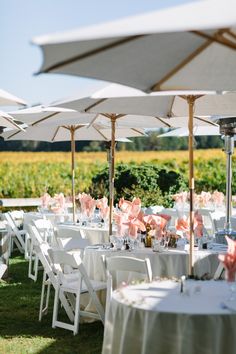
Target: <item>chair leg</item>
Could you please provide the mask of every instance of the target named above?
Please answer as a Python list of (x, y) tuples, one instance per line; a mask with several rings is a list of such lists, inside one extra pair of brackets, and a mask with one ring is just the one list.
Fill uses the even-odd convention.
[(77, 292), (76, 297), (75, 313), (74, 324), (74, 328), (73, 333), (75, 336), (78, 332), (79, 328), (80, 310), (80, 292), (81, 291)]
[(60, 285), (58, 283), (55, 289), (54, 304), (53, 311), (52, 328), (55, 328), (56, 326), (58, 315), (59, 298), (59, 289)]
[(37, 254), (34, 257), (34, 254), (33, 243), (31, 242), (30, 254), (29, 259), (28, 276), (28, 277), (36, 282), (37, 281), (38, 265), (39, 260)]
[(41, 295), (40, 303), (39, 316), (39, 321), (41, 321), (43, 315), (47, 310), (48, 306), (48, 302), (46, 300), (46, 304), (45, 308), (43, 308), (44, 304), (44, 297), (46, 282), (46, 278), (47, 276), (45, 271), (43, 274), (42, 286)]
[(32, 241), (28, 233), (26, 233), (25, 236), (25, 248), (24, 253), (25, 259), (29, 260), (30, 258), (30, 249)]

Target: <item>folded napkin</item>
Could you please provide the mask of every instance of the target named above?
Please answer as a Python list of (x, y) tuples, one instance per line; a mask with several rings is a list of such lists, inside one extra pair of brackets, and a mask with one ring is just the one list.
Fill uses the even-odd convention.
[(46, 193), (42, 196), (41, 197), (41, 203), (43, 208), (48, 208), (49, 204), (51, 200), (51, 196), (47, 193)]
[(144, 222), (147, 224), (149, 224), (154, 231), (154, 235), (156, 239), (157, 239), (163, 236), (164, 232), (164, 230), (166, 227), (167, 223), (167, 219), (166, 219), (159, 215), (147, 215), (143, 217)]
[(227, 253), (224, 255), (219, 255), (218, 257), (219, 259), (223, 264), (226, 270), (226, 279), (230, 282), (235, 281), (236, 267), (236, 241), (235, 241), (231, 239), (227, 236), (225, 236), (228, 246)]

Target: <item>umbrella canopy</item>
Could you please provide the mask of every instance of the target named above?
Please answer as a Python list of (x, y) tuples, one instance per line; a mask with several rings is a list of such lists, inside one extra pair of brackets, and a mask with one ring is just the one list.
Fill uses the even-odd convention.
[(29, 125), (45, 125), (52, 124), (56, 125), (65, 124), (87, 124), (91, 122), (94, 118), (94, 114), (82, 114), (77, 111), (70, 109), (59, 107), (45, 107), (40, 105), (38, 106), (32, 107), (15, 111), (8, 112), (13, 118), (21, 121)]
[(183, 89), (216, 90), (235, 90), (236, 84), (236, 69), (235, 65), (236, 55), (235, 27), (236, 23), (236, 4), (234, 0), (207, 0), (203, 1), (194, 1), (137, 16), (129, 17), (115, 21), (67, 32), (35, 38), (33, 41), (43, 49), (44, 59), (40, 72), (53, 72), (94, 78), (119, 83), (138, 88), (146, 92), (160, 90)]
[[(195, 126), (193, 129), (194, 136), (219, 135), (220, 135), (219, 127), (215, 126), (211, 126), (207, 127), (203, 126)], [(189, 132), (187, 128), (185, 127), (181, 128), (180, 128), (169, 131), (169, 132), (158, 135), (159, 138), (166, 137), (187, 137), (189, 134)]]
[(0, 89), (0, 106), (14, 106), (18, 105), (22, 106), (26, 106), (27, 104), (24, 100), (13, 95), (4, 90)]
[(0, 111), (0, 127), (2, 127), (14, 129), (18, 128), (19, 129), (23, 129), (14, 121), (12, 116), (5, 112)]
[[(6, 140), (28, 140), (54, 142), (67, 141), (71, 141), (71, 130), (74, 130), (74, 139), (79, 141), (86, 140), (110, 141), (111, 131), (109, 128), (100, 124), (86, 125), (76, 125), (76, 121), (74, 119), (74, 125), (70, 125), (64, 124), (60, 126), (56, 126), (52, 124), (36, 126), (29, 126), (24, 132), (16, 130), (9, 130), (2, 133), (1, 136)], [(145, 134), (143, 129), (122, 128), (118, 128), (116, 131), (117, 140), (124, 138), (127, 136), (132, 137), (144, 136)], [(123, 140), (127, 141), (126, 139)]]

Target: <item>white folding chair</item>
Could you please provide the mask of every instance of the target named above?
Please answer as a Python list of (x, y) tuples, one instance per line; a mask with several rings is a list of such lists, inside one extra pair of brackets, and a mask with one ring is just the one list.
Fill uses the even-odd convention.
[(209, 236), (213, 237), (214, 233), (214, 226), (212, 217), (212, 213), (211, 210), (207, 209), (201, 209), (201, 208), (197, 211), (202, 215), (203, 221), (203, 225), (204, 233), (208, 236)]
[[(59, 327), (73, 331), (74, 335), (78, 333), (80, 316), (98, 319), (104, 323), (105, 314), (104, 309), (96, 293), (97, 291), (106, 289), (106, 284), (105, 282), (90, 280), (85, 269), (80, 256), (76, 254), (71, 254), (61, 250), (56, 250), (50, 249), (49, 253), (54, 263), (61, 265), (57, 269), (57, 284), (55, 293), (53, 315), (53, 321), (52, 328)], [(75, 297), (74, 312), (74, 322), (71, 324), (58, 320), (58, 315), (59, 301), (63, 295), (68, 297), (69, 294)], [(89, 294), (92, 301), (95, 306), (97, 313), (80, 309), (80, 296), (85, 293)], [(77, 270), (75, 281), (73, 280), (62, 270), (67, 266)], [(75, 272), (71, 275), (75, 277)]]
[(142, 278), (149, 282), (153, 281), (152, 280), (152, 270), (149, 258), (141, 259), (130, 257), (123, 256), (105, 257), (105, 255), (101, 255), (102, 259), (106, 273), (107, 279), (107, 288), (106, 309), (106, 313), (107, 313), (111, 298), (113, 290), (119, 286), (119, 284), (117, 281), (117, 272), (127, 272), (132, 273), (132, 280), (139, 279), (140, 281), (140, 275), (142, 275)]
[(32, 228), (30, 224), (28, 225), (29, 233), (29, 241), (30, 245), (29, 260), (28, 277), (35, 281), (37, 281), (37, 277), (39, 268), (39, 260), (37, 255), (34, 249), (35, 243), (35, 241), (37, 246), (36, 233), (38, 238), (40, 237), (41, 240), (49, 243), (50, 245), (54, 243), (54, 229), (52, 224), (50, 220), (44, 219), (35, 219), (33, 220), (32, 221), (32, 225), (36, 226), (37, 232), (32, 231)]
[(167, 209), (163, 209), (160, 213), (157, 214), (165, 214), (170, 216), (171, 218), (167, 224), (167, 228), (170, 230), (175, 230), (175, 222), (178, 217), (178, 213), (176, 209), (169, 208), (165, 208)]
[(83, 256), (84, 248), (90, 245), (90, 243), (88, 239), (82, 237), (80, 231), (74, 229), (68, 228), (69, 229), (63, 228), (58, 228), (57, 232), (55, 233), (56, 243), (59, 249), (67, 251), (78, 251), (81, 256), (82, 258)]
[(29, 259), (29, 236), (26, 230), (19, 230), (14, 220), (9, 212), (8, 212), (4, 214), (4, 216), (8, 224), (8, 228), (11, 239), (10, 245), (11, 245), (10, 253), (12, 252), (14, 244), (14, 242), (19, 251), (25, 255), (25, 259)]
[(32, 225), (29, 224), (28, 226), (30, 238), (30, 245), (29, 260), (28, 273), (28, 277), (36, 282), (37, 281), (39, 266), (39, 260), (38, 255), (35, 248), (40, 244), (41, 244), (45, 241), (44, 240), (41, 235), (36, 226)]
[(41, 235), (43, 240), (47, 242), (51, 245), (53, 244), (54, 240), (54, 229), (53, 225), (51, 221), (45, 218), (40, 218), (42, 219), (34, 219), (32, 220), (32, 224), (36, 227)]
[[(39, 314), (39, 321), (41, 321), (43, 315), (46, 315), (48, 311), (49, 300), (51, 284), (55, 290), (57, 287), (57, 265), (54, 265), (49, 255), (49, 250), (51, 249), (47, 242), (42, 241), (42, 243), (38, 243), (35, 247), (38, 257), (44, 268), (41, 296)], [(68, 300), (64, 294), (60, 294), (59, 298), (60, 298), (61, 303), (66, 312), (67, 316), (69, 317), (70, 321), (74, 321), (74, 315), (73, 310)], [(37, 236), (37, 230), (34, 225), (32, 228)], [(46, 299), (45, 296), (45, 289), (46, 291)]]
[(1, 280), (3, 276), (7, 269), (7, 265), (2, 263), (0, 263), (0, 278)]

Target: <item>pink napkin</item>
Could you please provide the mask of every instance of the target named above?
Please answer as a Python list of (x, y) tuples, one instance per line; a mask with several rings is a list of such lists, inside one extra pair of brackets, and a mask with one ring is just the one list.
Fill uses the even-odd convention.
[(134, 218), (137, 218), (141, 210), (141, 202), (140, 198), (136, 198), (136, 196), (132, 201), (128, 201), (123, 198), (120, 199), (118, 204), (121, 211), (126, 213)]
[(181, 218), (177, 218), (175, 222), (175, 226), (176, 230), (186, 232), (188, 236), (189, 230), (189, 222), (186, 216), (185, 215)]
[(116, 235), (119, 237), (121, 237), (125, 236), (125, 232), (127, 228), (127, 223), (126, 225), (127, 220), (126, 215), (125, 215), (122, 213), (115, 213), (115, 211), (113, 215), (114, 219), (114, 220), (117, 226), (117, 231)]
[(145, 223), (150, 224), (151, 228), (155, 231), (154, 234), (155, 238), (157, 239), (162, 237), (164, 233), (164, 229), (165, 229), (167, 224), (167, 220), (161, 216), (159, 215), (155, 215), (151, 214), (153, 215), (145, 215), (143, 219)]
[(47, 193), (45, 193), (42, 197), (41, 195), (41, 199), (42, 207), (44, 208), (48, 208), (49, 204), (51, 200), (51, 196)]
[(96, 200), (92, 198), (89, 194), (83, 193), (78, 195), (78, 198), (80, 202), (81, 208), (81, 212), (87, 216), (90, 217), (93, 215), (96, 205)]
[(128, 225), (128, 232), (130, 237), (135, 239), (137, 238), (137, 234), (138, 230), (143, 231), (147, 230), (146, 229), (144, 223), (138, 219), (137, 218), (129, 217), (129, 220), (124, 224)]
[(204, 228), (202, 215), (197, 211), (195, 211), (194, 216), (194, 233), (196, 237), (202, 237), (203, 235), (203, 228)]
[(104, 220), (106, 220), (108, 218), (109, 214), (108, 199), (105, 197), (102, 198), (97, 200), (96, 205), (98, 209), (99, 207), (100, 211), (100, 217)]
[(224, 203), (224, 194), (222, 192), (218, 192), (217, 190), (215, 191), (214, 191), (212, 195), (212, 199), (215, 205), (218, 206), (222, 206)]
[(226, 240), (227, 240), (228, 246), (227, 253), (224, 255), (219, 255), (218, 257), (219, 259), (223, 264), (227, 271), (227, 280), (230, 282), (235, 281), (236, 267), (236, 241), (235, 241), (231, 239), (227, 236), (225, 236)]
[(53, 198), (51, 198), (50, 204), (50, 208), (52, 212), (57, 213), (62, 213), (64, 211), (65, 207), (65, 199), (63, 193), (58, 193), (60, 194), (55, 194)]

